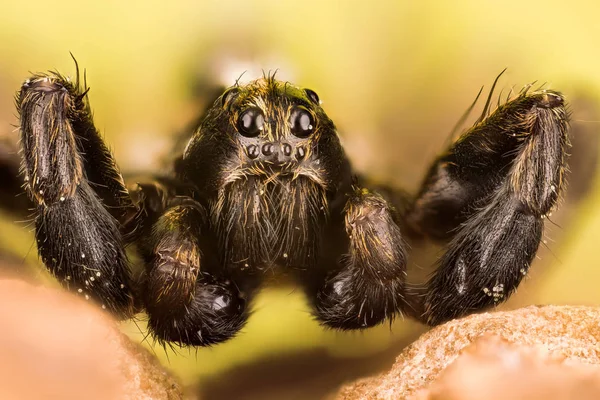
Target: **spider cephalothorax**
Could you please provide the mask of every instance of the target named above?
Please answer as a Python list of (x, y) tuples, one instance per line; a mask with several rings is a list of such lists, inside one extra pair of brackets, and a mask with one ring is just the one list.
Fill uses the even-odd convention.
[(315, 93), (267, 77), (246, 86), (235, 86), (227, 90), (209, 110), (205, 119), (190, 141), (177, 168), (180, 179), (194, 181), (210, 216), (210, 223), (218, 237), (221, 261), (231, 268), (252, 269), (279, 265), (303, 268), (314, 262), (318, 251), (321, 231), (329, 212), (329, 202), (344, 182), (345, 158), (333, 124), (321, 108), (319, 99)]
[[(39, 253), (47, 267), (66, 287), (124, 317), (143, 307), (149, 315), (149, 328), (157, 339), (183, 345), (207, 345), (228, 339), (240, 330), (248, 316), (248, 305), (268, 270), (288, 271), (305, 290), (318, 320), (328, 326), (341, 329), (358, 329), (382, 323), (404, 313), (432, 325), (498, 304), (512, 294), (528, 270), (541, 240), (544, 218), (556, 204), (565, 181), (568, 115), (562, 94), (547, 90), (524, 90), (489, 113), (489, 98), (481, 118), (434, 162), (415, 197), (385, 185), (371, 185), (369, 179), (353, 174), (331, 120), (326, 115), (315, 92), (278, 81), (271, 76), (227, 89), (208, 109), (170, 176), (160, 176), (127, 188), (109, 151), (94, 128), (86, 90), (57, 74), (36, 75), (24, 84), (16, 99), (20, 113), (25, 187), (36, 208), (36, 235)], [(405, 285), (406, 251), (404, 236), (426, 236), (446, 246), (431, 279), (418, 287)], [(145, 266), (141, 279), (132, 279), (124, 245), (134, 244)]]

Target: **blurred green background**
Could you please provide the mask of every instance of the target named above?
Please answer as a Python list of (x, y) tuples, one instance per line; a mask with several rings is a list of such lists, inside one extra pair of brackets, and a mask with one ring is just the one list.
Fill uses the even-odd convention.
[[(573, 130), (583, 138), (572, 151), (579, 166), (569, 179), (575, 185), (595, 179), (594, 158), (598, 148), (600, 89), (600, 5), (595, 1), (317, 1), (97, 1), (3, 1), (0, 5), (0, 135), (16, 139), (13, 96), (28, 73), (56, 69), (67, 75), (75, 73), (69, 50), (86, 71), (95, 119), (124, 171), (146, 171), (160, 168), (160, 161), (169, 156), (174, 135), (185, 130), (203, 108), (205, 89), (212, 84), (230, 84), (247, 68), (246, 78), (257, 78), (263, 70), (279, 69), (278, 77), (316, 90), (339, 129), (349, 156), (360, 171), (415, 191), (430, 161), (442, 150), (444, 141), (482, 85), (488, 88), (501, 69), (509, 67), (497, 86), (505, 92), (536, 80), (564, 93), (573, 103)], [(209, 349), (171, 351), (155, 348), (157, 356), (195, 392), (207, 398), (317, 398), (344, 381), (388, 367), (401, 348), (424, 329), (407, 320), (361, 333), (342, 333), (324, 330), (312, 321), (301, 293), (287, 286), (266, 289), (255, 304), (256, 312), (239, 338)], [(546, 231), (546, 243), (532, 274), (505, 308), (534, 303), (569, 303), (600, 304), (598, 238), (600, 234), (599, 189), (595, 182), (585, 197), (567, 201)], [(0, 225), (0, 247), (21, 256), (42, 277), (29, 227), (5, 215)], [(122, 328), (137, 341), (142, 341), (143, 319), (137, 324), (125, 323)]]

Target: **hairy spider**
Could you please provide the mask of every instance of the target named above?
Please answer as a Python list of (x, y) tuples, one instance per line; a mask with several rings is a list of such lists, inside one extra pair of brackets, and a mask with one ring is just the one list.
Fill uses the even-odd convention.
[[(174, 166), (173, 174), (127, 187), (112, 156), (94, 126), (85, 85), (67, 79), (57, 73), (37, 74), (26, 81), (17, 95), (25, 187), (36, 208), (36, 237), (39, 254), (47, 268), (68, 288), (125, 319), (143, 308), (148, 313), (150, 330), (157, 339), (181, 345), (203, 346), (227, 340), (238, 332), (249, 316), (249, 305), (267, 271), (278, 269), (294, 277), (307, 293), (317, 319), (326, 326), (341, 329), (362, 329), (404, 313), (432, 325), (504, 302), (527, 273), (540, 243), (545, 216), (556, 204), (564, 185), (569, 114), (562, 95), (554, 91), (525, 89), (488, 113), (489, 101), (481, 118), (434, 161), (417, 195), (411, 196), (387, 186), (371, 185), (367, 178), (354, 175), (334, 127), (315, 92), (278, 81), (271, 74), (245, 85), (235, 83), (211, 105)], [(425, 236), (444, 243), (445, 251), (429, 281), (419, 286), (406, 285), (406, 246), (402, 236)], [(141, 278), (134, 280), (124, 246), (135, 244), (145, 266)]]

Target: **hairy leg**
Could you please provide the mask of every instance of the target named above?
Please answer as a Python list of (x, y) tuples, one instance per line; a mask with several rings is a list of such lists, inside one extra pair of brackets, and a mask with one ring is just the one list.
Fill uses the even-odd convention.
[[(314, 305), (316, 317), (325, 325), (340, 329), (357, 329), (369, 327), (392, 319), (406, 307), (403, 296), (405, 288), (405, 267), (406, 261), (405, 246), (392, 207), (378, 194), (357, 188), (349, 197), (344, 212), (344, 222), (345, 233), (342, 241), (346, 248), (346, 252), (334, 267), (333, 271), (320, 277), (313, 277), (308, 292)], [(332, 259), (323, 259), (320, 264), (335, 263), (339, 256)]]
[(543, 219), (557, 203), (564, 183), (568, 142), (568, 116), (562, 95), (551, 91), (540, 91), (529, 93), (525, 90), (514, 99), (502, 105), (487, 118), (482, 118), (476, 125), (461, 136), (432, 166), (418, 195), (404, 217), (411, 228), (429, 237), (446, 242), (447, 252), (440, 258), (437, 270), (426, 285), (422, 306), (422, 319), (430, 324), (437, 324), (456, 317), (487, 308), (505, 300), (516, 288), (530, 267), (542, 237)]
[(120, 316), (129, 316), (133, 311), (129, 263), (125, 253), (120, 221), (137, 212), (128, 195), (117, 167), (111, 155), (93, 124), (91, 112), (86, 97), (86, 93), (80, 86), (57, 74), (34, 76), (24, 84), (17, 96), (17, 106), (20, 117), (21, 141), (26, 190), (34, 204), (36, 212), (36, 239), (39, 253), (45, 265), (65, 286), (88, 299), (94, 299), (105, 308)]
[(224, 341), (232, 337), (244, 326), (249, 314), (247, 304), (256, 287), (252, 284), (252, 280), (238, 279), (222, 267), (217, 256), (211, 250), (216, 247), (208, 230), (206, 209), (190, 197), (181, 194), (184, 188), (177, 181), (164, 181), (139, 184), (136, 191), (132, 191), (132, 195), (140, 200), (140, 209), (144, 211), (145, 217), (140, 226), (141, 232), (137, 243), (145, 263), (145, 269), (140, 288), (141, 300), (149, 316), (149, 327), (155, 338), (162, 342), (171, 342), (179, 345), (206, 346)]

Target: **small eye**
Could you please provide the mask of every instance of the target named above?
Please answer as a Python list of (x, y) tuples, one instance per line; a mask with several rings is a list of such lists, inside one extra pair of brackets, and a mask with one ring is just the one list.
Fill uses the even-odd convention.
[(231, 87), (224, 92), (221, 97), (221, 102), (223, 107), (226, 108), (239, 96), (240, 92), (239, 88), (237, 87)]
[(314, 131), (315, 125), (314, 119), (311, 113), (307, 110), (301, 107), (297, 107), (293, 109), (290, 117), (291, 133), (296, 136), (300, 138), (306, 138)]
[(310, 89), (304, 89), (305, 92), (308, 97), (311, 101), (317, 105), (320, 105), (321, 103), (320, 99), (316, 92)]
[(264, 121), (265, 121), (264, 116), (262, 112), (259, 108), (253, 107), (244, 111), (240, 116), (237, 123), (237, 127), (240, 134), (246, 137), (257, 137), (263, 129)]

